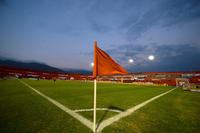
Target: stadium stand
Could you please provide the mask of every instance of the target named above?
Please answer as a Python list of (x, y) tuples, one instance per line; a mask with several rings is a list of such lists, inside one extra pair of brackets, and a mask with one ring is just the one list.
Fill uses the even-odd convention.
[[(193, 71), (189, 72), (153, 72), (133, 73), (125, 75), (121, 75), (103, 76), (98, 78), (99, 81), (110, 82), (130, 83), (139, 84), (150, 84), (148, 85), (154, 84), (159, 85), (176, 86), (177, 83), (176, 80), (181, 78), (188, 79), (190, 86), (194, 88), (198, 88), (200, 85), (200, 71)], [(82, 75), (73, 73), (57, 72), (40, 71), (36, 70), (24, 69), (14, 67), (6, 66), (0, 66), (0, 79), (9, 78), (23, 78), (42, 79), (49, 79), (68, 80), (75, 80), (92, 81), (93, 79), (92, 75)]]
[(24, 69), (14, 67), (6, 66), (0, 66), (0, 77), (1, 79), (6, 78), (25, 78), (42, 79), (52, 79), (54, 78), (62, 80), (69, 80), (71, 79), (76, 80), (80, 80), (79, 77), (80, 79), (80, 74), (69, 73), (61, 72), (56, 72), (40, 71), (36, 70)]

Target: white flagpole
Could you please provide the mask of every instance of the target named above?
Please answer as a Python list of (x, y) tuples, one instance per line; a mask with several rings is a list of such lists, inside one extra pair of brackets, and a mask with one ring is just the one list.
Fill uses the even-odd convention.
[(96, 78), (94, 81), (94, 108), (93, 121), (93, 132), (95, 133), (96, 131)]

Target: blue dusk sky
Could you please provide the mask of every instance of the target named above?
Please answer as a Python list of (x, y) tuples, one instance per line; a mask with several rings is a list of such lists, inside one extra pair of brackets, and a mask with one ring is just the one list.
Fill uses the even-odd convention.
[[(164, 71), (195, 71), (200, 70), (200, 0), (0, 0), (0, 58), (8, 58), (25, 61), (36, 61), (60, 68), (71, 68), (92, 70), (90, 64), (93, 60), (94, 41), (97, 40), (100, 48), (106, 52), (124, 68), (131, 72)], [(148, 60), (148, 55), (154, 55), (156, 59), (152, 61)], [(127, 63), (130, 58), (134, 59), (134, 63)]]

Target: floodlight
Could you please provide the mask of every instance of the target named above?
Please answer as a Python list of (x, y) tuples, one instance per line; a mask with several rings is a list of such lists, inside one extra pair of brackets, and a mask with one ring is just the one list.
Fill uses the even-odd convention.
[(129, 59), (129, 63), (133, 63), (135, 61), (133, 59)]
[(154, 56), (152, 55), (151, 55), (147, 58), (150, 60), (154, 60)]
[(93, 67), (94, 65), (93, 61), (90, 65)]

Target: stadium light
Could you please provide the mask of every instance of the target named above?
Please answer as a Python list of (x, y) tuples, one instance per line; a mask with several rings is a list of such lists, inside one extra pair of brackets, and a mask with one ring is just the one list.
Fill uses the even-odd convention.
[(135, 61), (133, 59), (129, 59), (129, 63), (133, 63)]
[(93, 61), (90, 65), (93, 67), (94, 65)]
[(151, 55), (147, 58), (150, 60), (154, 60), (155, 57), (152, 55)]

